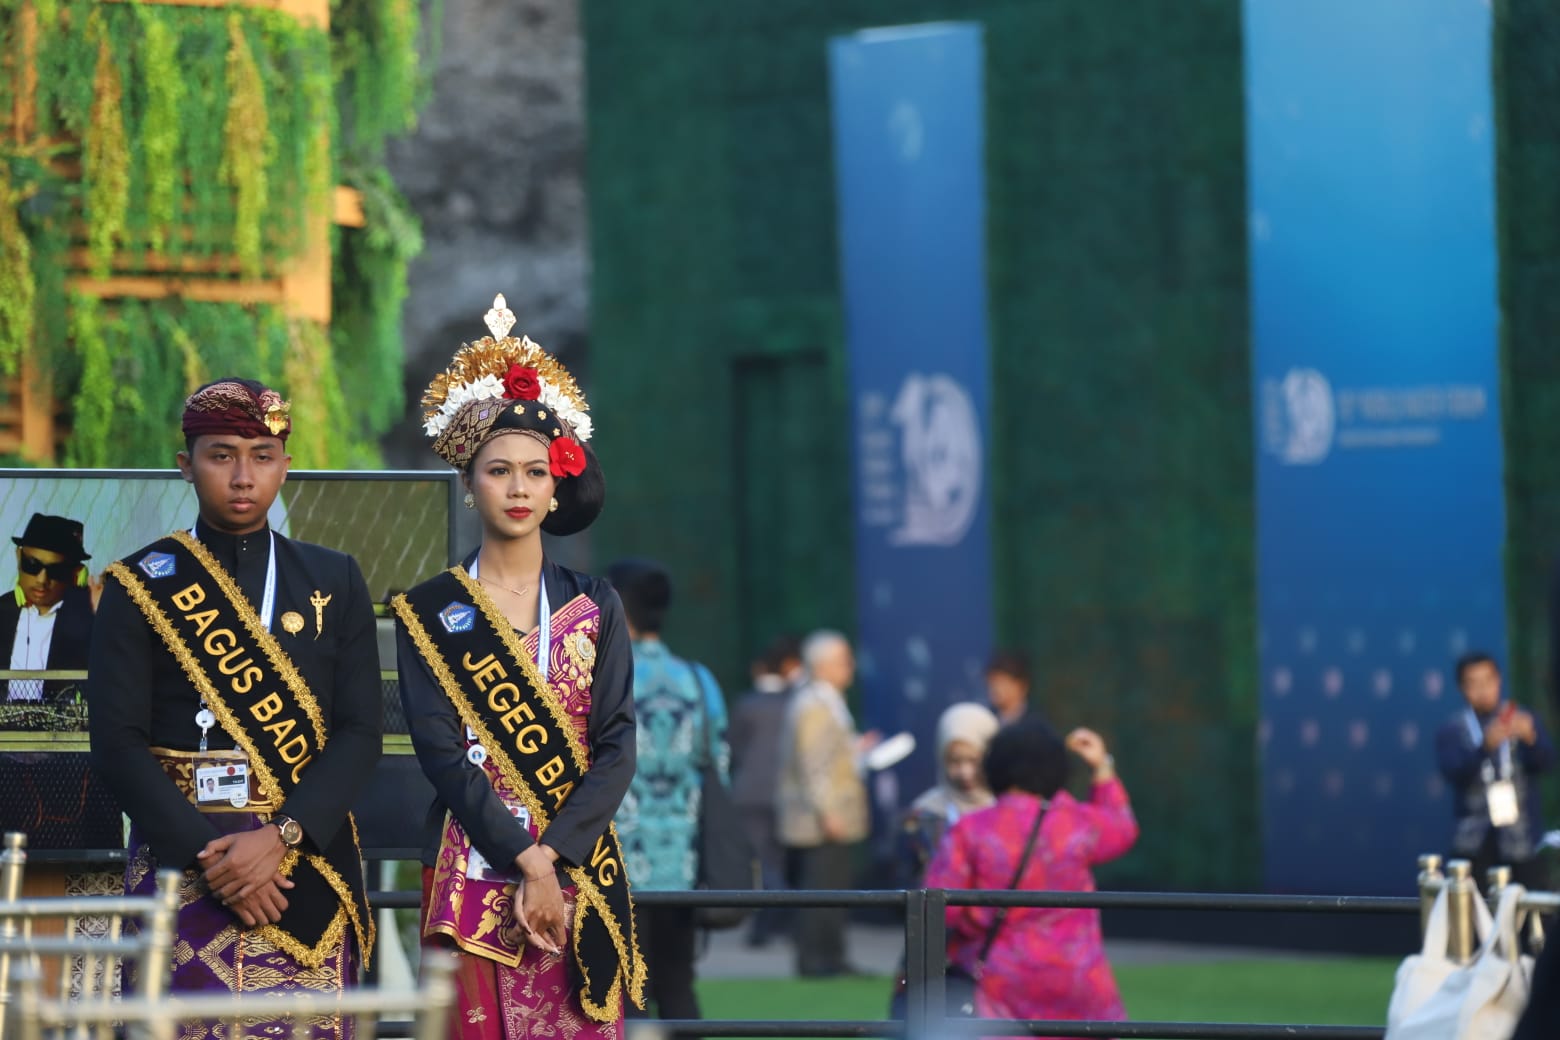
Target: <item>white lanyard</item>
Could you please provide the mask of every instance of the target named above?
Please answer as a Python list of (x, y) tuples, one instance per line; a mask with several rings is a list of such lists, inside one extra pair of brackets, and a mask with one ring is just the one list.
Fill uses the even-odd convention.
[[(262, 600), (259, 613), (261, 622), (266, 631), (270, 631), (274, 611), (276, 591), (276, 560), (274, 548), (274, 530), (268, 530), (268, 552), (267, 567)], [(192, 537), (198, 538), (195, 526), (188, 531)]]
[[(548, 678), (550, 637), (550, 606), (543, 572), (539, 577), (538, 634), (537, 665), (544, 681)], [(479, 558), (474, 558), (468, 572), (473, 579), (479, 579)]]
[[(1512, 752), (1510, 739), (1500, 745), (1498, 752), (1499, 766), (1500, 779), (1510, 779), (1513, 774)], [(1474, 711), (1469, 708), (1464, 716), (1467, 727), (1476, 749), (1482, 749), (1484, 745), (1484, 734)], [(1486, 768), (1486, 783), (1491, 781), (1495, 778), (1489, 774), (1494, 771)]]
[[(274, 548), (274, 530), (268, 530), (267, 568), (260, 612), (260, 620), (266, 631), (270, 631), (274, 611), (276, 588), (276, 558)], [(215, 715), (211, 712), (204, 696), (200, 700), (200, 709), (195, 718), (196, 723), (200, 730), (199, 751), (203, 753), (208, 750), (208, 732), (216, 723)], [(196, 527), (192, 527), (188, 533), (199, 541)]]

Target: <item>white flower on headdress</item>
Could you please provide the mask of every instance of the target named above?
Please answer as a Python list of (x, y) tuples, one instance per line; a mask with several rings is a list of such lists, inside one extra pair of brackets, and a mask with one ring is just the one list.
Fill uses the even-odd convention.
[(577, 407), (557, 388), (545, 379), (539, 379), (540, 401), (570, 427), (576, 440), (583, 443), (591, 439), (592, 425), (589, 415)]

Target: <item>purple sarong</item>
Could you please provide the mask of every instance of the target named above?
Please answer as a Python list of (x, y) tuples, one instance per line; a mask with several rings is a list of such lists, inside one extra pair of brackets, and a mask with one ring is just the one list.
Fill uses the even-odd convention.
[[(459, 822), (447, 814), (436, 868), (423, 868), (423, 944), (451, 949), (457, 954), (456, 991), (450, 1034), (453, 1040), (528, 1040), (535, 1037), (565, 1037), (569, 1040), (619, 1040), (623, 1034), (623, 1017), (605, 1023), (592, 1020), (581, 1006), (579, 978), (571, 955), (549, 955), (525, 942), (512, 905), (517, 886), (513, 882), (478, 880), (466, 876), (473, 847)], [(582, 594), (553, 613), (548, 678), (586, 755), (594, 647), (601, 623), (599, 608)], [(518, 801), (490, 757), (481, 766), (500, 797), (508, 803)], [(571, 884), (563, 889), (566, 929), (572, 933), (576, 892)], [(525, 653), (536, 656), (539, 634), (535, 629), (521, 641)], [(534, 821), (528, 826), (534, 840), (539, 836)]]
[[(230, 992), (244, 994), (339, 993), (357, 978), (357, 958), (353, 930), (348, 928), (339, 950), (332, 952), (319, 968), (306, 968), (255, 931), (244, 930), (236, 917), (211, 894), (198, 870), (184, 871), (173, 956), (172, 990), (187, 992)], [(155, 891), (156, 859), (132, 824), (127, 847), (126, 892), (132, 895), (150, 895)], [(353, 1019), (346, 1016), (313, 1016), (308, 1023), (311, 1035), (319, 1040), (353, 1040)], [(246, 1020), (241, 1031), (243, 1040), (253, 1037), (274, 1040), (291, 1036), (291, 1022), (286, 1020)], [(227, 1023), (189, 1022), (181, 1024), (181, 1040), (242, 1040), (231, 1035)], [(229, 811), (206, 816), (224, 834), (254, 829), (263, 822), (256, 814)], [(125, 988), (135, 988), (133, 970)]]

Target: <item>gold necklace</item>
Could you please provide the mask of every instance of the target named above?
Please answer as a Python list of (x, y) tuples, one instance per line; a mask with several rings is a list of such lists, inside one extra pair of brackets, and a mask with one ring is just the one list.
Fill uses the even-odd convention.
[(518, 589), (497, 582), (483, 575), (479, 574), (477, 579), (482, 583), (491, 585), (509, 592), (519, 597), (523, 597), (531, 590), (532, 586), (528, 584)]

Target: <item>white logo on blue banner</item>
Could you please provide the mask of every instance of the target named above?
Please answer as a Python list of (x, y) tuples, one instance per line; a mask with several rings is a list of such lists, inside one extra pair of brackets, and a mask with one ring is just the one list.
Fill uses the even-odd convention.
[(158, 552), (150, 552), (137, 565), (149, 578), (156, 579), (174, 575), (176, 570), (176, 562), (174, 557), (170, 554)]
[(903, 512), (900, 527), (889, 536), (893, 545), (953, 546), (964, 540), (979, 506), (983, 463), (983, 448), (979, 420), (969, 393), (948, 374), (923, 375), (914, 372), (906, 377), (889, 416), (900, 431), (900, 455), (904, 471)]
[(1263, 416), (1266, 443), (1270, 451), (1287, 465), (1310, 465), (1322, 462), (1331, 451), (1336, 424), (1336, 412), (1332, 388), (1327, 378), (1314, 368), (1290, 369), (1281, 381), (1268, 380), (1264, 386)]
[(475, 610), (472, 606), (457, 601), (453, 601), (440, 612), (439, 617), (441, 622), (449, 633), (462, 633), (471, 631), (474, 626), (475, 616)]

